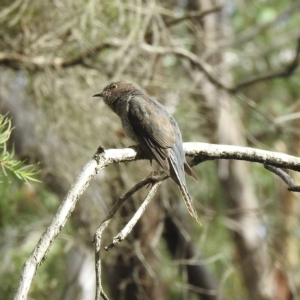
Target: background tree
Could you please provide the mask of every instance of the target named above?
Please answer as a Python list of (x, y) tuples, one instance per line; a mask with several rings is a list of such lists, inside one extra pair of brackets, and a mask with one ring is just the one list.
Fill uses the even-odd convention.
[[(106, 148), (121, 148), (131, 143), (125, 138), (118, 120), (102, 103), (92, 98), (109, 80), (120, 79), (135, 82), (167, 107), (179, 123), (185, 141), (201, 141), (251, 146), (284, 152), (298, 156), (299, 80), (297, 43), (300, 5), (291, 1), (257, 1), (250, 4), (243, 1), (142, 1), (78, 0), (56, 1), (1, 1), (0, 8), (0, 104), (2, 114), (9, 112), (15, 127), (12, 137), (18, 157), (41, 162), (43, 187), (20, 188), (14, 197), (20, 200), (8, 227), (2, 227), (1, 259), (8, 267), (0, 274), (7, 279), (1, 294), (7, 299), (12, 293), (22, 262), (37, 240), (59, 202), (82, 167), (100, 145)], [(128, 240), (105, 255), (106, 284), (112, 299), (208, 299), (296, 299), (299, 292), (299, 258), (297, 229), (299, 212), (298, 196), (289, 192), (266, 170), (248, 162), (206, 162), (195, 168), (200, 179), (199, 183), (187, 182), (202, 217), (204, 226), (200, 228), (188, 215), (175, 185), (171, 182), (165, 183)], [(30, 292), (31, 298), (92, 299), (94, 284), (93, 258), (91, 241), (95, 230), (117, 198), (153, 169), (146, 160), (113, 167), (95, 179), (78, 204), (70, 222), (38, 273)], [(142, 191), (124, 206), (106, 235), (107, 240), (124, 225), (138, 205), (146, 191)], [(16, 218), (23, 222), (14, 223)]]

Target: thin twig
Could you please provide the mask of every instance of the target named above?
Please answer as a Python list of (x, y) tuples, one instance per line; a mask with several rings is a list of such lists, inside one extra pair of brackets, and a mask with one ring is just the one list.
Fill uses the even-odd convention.
[(264, 167), (268, 170), (279, 176), (288, 186), (288, 189), (289, 191), (300, 192), (300, 186), (295, 184), (293, 180), (290, 176), (289, 174), (288, 174), (283, 170), (279, 168), (269, 165), (265, 164)]
[(146, 208), (152, 199), (154, 195), (159, 187), (161, 185), (162, 181), (157, 181), (159, 182), (154, 183), (148, 193), (145, 199), (136, 212), (132, 218), (120, 232), (117, 236), (113, 238), (113, 242), (109, 245), (105, 247), (105, 250), (109, 250), (119, 243), (124, 240), (131, 231), (144, 212)]
[[(149, 184), (154, 184), (148, 193), (148, 194), (144, 202), (149, 201), (148, 203), (149, 203), (162, 181), (169, 177), (163, 172), (153, 172), (147, 177), (142, 180), (138, 183), (122, 196), (116, 202), (109, 212), (107, 216), (96, 231), (94, 238), (95, 246), (95, 261), (96, 283), (96, 295), (95, 299), (100, 300), (100, 296), (105, 300), (109, 300), (103, 289), (102, 285), (101, 274), (102, 274), (101, 269), (101, 242), (102, 234), (109, 224), (114, 215), (126, 200), (143, 187)], [(143, 203), (141, 207), (140, 207), (138, 211), (140, 210), (142, 206), (148, 206)], [(108, 247), (105, 247), (105, 250), (109, 250)], [(133, 218), (135, 219), (136, 213)], [(150, 195), (151, 196), (150, 201), (149, 199)], [(131, 228), (135, 225), (135, 222)], [(153, 192), (150, 194), (151, 190)], [(126, 227), (122, 230), (124, 231)]]
[(297, 41), (297, 45), (295, 55), (293, 59), (290, 63), (290, 64), (285, 67), (281, 70), (274, 71), (270, 71), (256, 76), (253, 76), (239, 83), (234, 87), (229, 90), (232, 92), (236, 92), (241, 89), (262, 81), (269, 80), (282, 77), (287, 77), (291, 76), (298, 67), (299, 66), (300, 48), (300, 38), (298, 38)]
[(212, 66), (207, 63), (201, 58), (192, 52), (188, 50), (181, 47), (171, 47), (153, 46), (145, 43), (140, 45), (141, 49), (150, 53), (154, 53), (162, 55), (166, 55), (173, 54), (180, 57), (187, 59), (194, 64), (204, 73), (211, 83), (220, 88), (230, 91), (234, 88), (227, 83), (222, 81), (219, 74), (212, 68)]
[(194, 11), (184, 14), (183, 16), (170, 21), (165, 23), (166, 27), (170, 27), (175, 25), (183, 21), (191, 19), (198, 19), (198, 20), (203, 18), (209, 14), (214, 13), (220, 11), (223, 7), (223, 5), (218, 5), (206, 10)]
[[(111, 220), (106, 218), (106, 221), (103, 221), (99, 228), (97, 230), (95, 234), (94, 240), (95, 246), (95, 262), (96, 282), (96, 292), (95, 299), (97, 300), (101, 300), (100, 296), (101, 297), (105, 300), (109, 300), (109, 299), (103, 290), (101, 276), (102, 278), (101, 259), (101, 240), (102, 234), (105, 229), (108, 225), (110, 221)], [(120, 201), (121, 202), (120, 198), (119, 197), (118, 202)]]
[(4, 65), (13, 69), (18, 70), (25, 67), (26, 68), (37, 70), (42, 70), (46, 68), (51, 68), (55, 69), (72, 67), (77, 65), (81, 65), (90, 68), (92, 67), (85, 61), (88, 59), (96, 55), (95, 54), (105, 50), (108, 48), (117, 48), (122, 46), (122, 40), (118, 39), (108, 39), (92, 47), (84, 50), (78, 54), (73, 57), (69, 58), (58, 57), (36, 56), (31, 57), (17, 52), (0, 52), (0, 65)]
[(261, 81), (269, 80), (282, 77), (288, 77), (292, 75), (299, 65), (300, 49), (300, 37), (297, 41), (296, 53), (294, 57), (290, 64), (285, 67), (281, 70), (268, 72), (255, 76), (249, 78), (233, 86), (226, 82), (222, 80), (220, 76), (211, 66), (198, 56), (186, 49), (179, 47), (169, 47), (153, 46), (145, 43), (141, 45), (141, 49), (148, 52), (163, 55), (173, 54), (187, 59), (192, 63), (198, 67), (206, 76), (212, 84), (219, 88), (224, 89), (229, 92), (235, 93), (242, 88), (247, 87)]

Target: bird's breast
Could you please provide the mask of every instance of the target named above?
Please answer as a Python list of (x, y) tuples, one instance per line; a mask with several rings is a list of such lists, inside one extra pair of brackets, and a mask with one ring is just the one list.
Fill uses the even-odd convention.
[(125, 116), (125, 114), (121, 117), (121, 121), (123, 129), (126, 135), (131, 139), (136, 142), (138, 142), (138, 140), (131, 125), (130, 125), (127, 114)]

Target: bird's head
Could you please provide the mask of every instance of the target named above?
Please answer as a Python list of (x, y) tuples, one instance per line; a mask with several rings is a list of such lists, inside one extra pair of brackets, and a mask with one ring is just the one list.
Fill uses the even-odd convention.
[[(104, 88), (102, 92), (97, 94), (93, 95), (93, 97), (102, 97), (107, 105), (112, 106), (115, 101), (118, 100), (122, 100), (121, 96), (125, 96), (137, 90), (137, 89), (133, 84), (121, 81), (117, 81), (119, 82), (113, 82), (109, 84)], [(124, 100), (128, 99), (126, 97)]]

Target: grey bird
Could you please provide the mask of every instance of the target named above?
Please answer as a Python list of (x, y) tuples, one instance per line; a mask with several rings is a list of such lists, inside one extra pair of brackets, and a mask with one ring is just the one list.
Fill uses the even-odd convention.
[(188, 210), (191, 215), (201, 224), (196, 211), (194, 207), (192, 199), (186, 187), (185, 172), (196, 180), (198, 180), (197, 176), (186, 162), (184, 153), (181, 133), (178, 125), (174, 118), (167, 111), (165, 107), (132, 84), (121, 81), (109, 83), (101, 93), (96, 94), (92, 97), (103, 97), (104, 101), (120, 118), (125, 134), (134, 141), (138, 143), (139, 148), (151, 159), (155, 159), (163, 169), (178, 185)]

